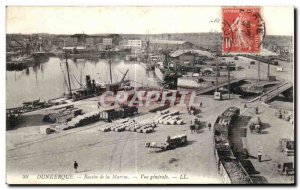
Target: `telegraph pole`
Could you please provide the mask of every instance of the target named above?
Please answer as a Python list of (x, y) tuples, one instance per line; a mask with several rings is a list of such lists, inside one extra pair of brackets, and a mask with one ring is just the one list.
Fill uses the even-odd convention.
[[(216, 85), (215, 92), (218, 92), (218, 78), (219, 70), (219, 66), (217, 58), (217, 54), (215, 58), (216, 64), (216, 71), (217, 69), (216, 76)], [(217, 42), (215, 45), (215, 49), (217, 50), (218, 49)]]
[(268, 61), (268, 66), (267, 75), (267, 79), (269, 82), (270, 72), (270, 63)]
[(231, 94), (230, 89), (230, 61), (228, 64), (228, 88), (229, 100), (230, 98), (230, 92)]
[(260, 60), (258, 63), (258, 81), (260, 81)]
[(219, 67), (218, 60), (216, 60), (216, 87), (215, 91), (218, 92), (218, 79), (219, 71)]

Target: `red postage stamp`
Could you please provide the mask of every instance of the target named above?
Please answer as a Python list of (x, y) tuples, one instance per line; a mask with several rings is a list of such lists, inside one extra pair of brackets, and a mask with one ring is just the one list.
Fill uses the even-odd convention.
[(222, 7), (222, 15), (223, 19), (222, 26), (222, 53), (225, 54), (259, 54), (261, 51), (262, 40), (264, 39), (265, 33), (265, 25), (263, 20), (261, 16), (261, 7)]

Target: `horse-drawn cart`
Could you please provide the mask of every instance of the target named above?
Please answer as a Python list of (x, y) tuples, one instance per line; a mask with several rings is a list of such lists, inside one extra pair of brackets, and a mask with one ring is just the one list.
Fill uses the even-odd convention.
[(164, 151), (177, 148), (178, 147), (183, 146), (187, 144), (187, 135), (183, 134), (184, 135), (179, 135), (171, 137), (169, 135), (167, 138), (165, 141), (166, 142), (159, 142), (161, 143), (155, 142), (146, 142), (145, 145), (146, 148), (149, 148), (155, 151)]
[(277, 171), (279, 174), (288, 176), (290, 175), (294, 175), (294, 166), (293, 162), (280, 162), (282, 163), (277, 163), (273, 165), (275, 166)]
[(259, 117), (254, 117), (256, 118), (253, 118), (251, 122), (249, 127), (252, 134), (253, 133), (258, 133), (260, 134), (262, 130), (262, 125), (261, 121)]

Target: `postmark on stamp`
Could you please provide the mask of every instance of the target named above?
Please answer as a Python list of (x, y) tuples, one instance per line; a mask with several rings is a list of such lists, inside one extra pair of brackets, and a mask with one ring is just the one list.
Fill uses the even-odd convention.
[(261, 16), (261, 7), (222, 7), (222, 16), (223, 20), (222, 25), (222, 54), (240, 54), (238, 53), (246, 54), (257, 54), (261, 53), (261, 49), (262, 49), (261, 45), (266, 33), (265, 28), (265, 24)]

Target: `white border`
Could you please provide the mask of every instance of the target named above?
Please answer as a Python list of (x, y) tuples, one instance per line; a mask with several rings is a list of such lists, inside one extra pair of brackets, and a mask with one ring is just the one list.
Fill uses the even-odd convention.
[[(100, 1), (92, 0), (74, 0), (70, 1), (62, 0), (51, 0), (46, 1), (36, 0), (29, 0), (25, 1), (19, 0), (2, 0), (0, 3), (1, 4), (0, 9), (1, 13), (0, 26), (2, 26), (0, 42), (1, 54), (0, 58), (2, 66), (0, 67), (1, 75), (1, 85), (0, 102), (1, 111), (0, 114), (0, 118), (2, 130), (1, 137), (0, 138), (2, 142), (0, 148), (1, 152), (0, 154), (2, 158), (0, 162), (0, 185), (1, 189), (5, 189), (12, 188), (5, 184), (5, 175), (6, 171), (5, 160), (5, 135), (6, 129), (5, 120), (6, 90), (5, 85), (6, 81), (5, 72), (5, 16), (5, 6), (14, 5), (22, 6), (29, 5), (40, 5), (44, 6), (51, 5), (61, 6), (74, 5), (79, 6), (122, 5), (189, 5), (200, 5), (204, 6), (223, 5), (235, 5), (239, 6), (254, 5), (269, 5), (276, 6), (289, 5), (293, 5), (298, 9), (300, 6), (300, 1), (292, 0), (281, 0), (273, 1), (269, 0), (265, 1), (259, 0), (244, 1), (238, 0), (232, 0), (228, 1), (216, 0), (199, 1), (191, 0), (153, 0), (149, 1), (143, 0), (138, 1), (134, 0), (128, 0), (124, 1), (120, 0), (104, 0)], [(19, 190), (24, 188), (28, 189), (39, 188), (41, 187), (18, 187)], [(160, 188), (166, 188), (170, 189), (177, 188), (179, 187), (169, 186), (167, 187), (157, 187)], [(62, 189), (69, 188), (71, 187), (55, 187), (55, 189)], [(300, 129), (298, 129), (297, 138), (298, 136), (297, 142), (299, 142), (299, 133)], [(113, 187), (113, 189), (117, 188), (133, 188), (131, 187)], [(266, 188), (264, 187), (260, 187), (254, 186), (255, 189)], [(234, 186), (220, 187), (221, 188), (231, 188)], [(77, 187), (82, 189), (86, 189), (90, 187)], [(278, 186), (279, 188), (284, 189), (288, 187)], [(101, 189), (106, 188), (112, 189), (111, 187), (100, 187)], [(299, 153), (297, 166), (299, 167)], [(297, 81), (297, 89), (299, 86), (299, 81)], [(297, 176), (299, 176), (299, 170), (297, 170)], [(297, 20), (297, 25), (299, 25), (299, 20)], [(297, 43), (297, 49), (299, 49), (299, 45)], [(297, 68), (297, 74), (299, 69), (299, 65)], [(236, 188), (241, 188), (241, 186), (237, 186)], [(211, 188), (219, 188), (215, 186)], [(251, 186), (245, 188), (250, 189)], [(297, 97), (299, 99), (299, 92)], [(184, 188), (183, 186), (178, 188)], [(199, 188), (205, 188), (204, 186)], [(274, 188), (273, 186), (268, 188)]]

